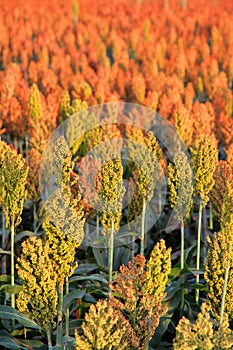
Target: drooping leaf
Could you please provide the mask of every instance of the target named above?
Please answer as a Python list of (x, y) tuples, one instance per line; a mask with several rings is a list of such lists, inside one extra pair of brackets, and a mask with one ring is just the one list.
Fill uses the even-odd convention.
[(15, 342), (14, 339), (11, 338), (6, 336), (0, 336), (0, 345), (8, 349), (24, 349), (26, 348), (22, 346)]
[(64, 297), (63, 305), (65, 309), (69, 307), (69, 306), (74, 300), (81, 299), (85, 294), (85, 290), (77, 290), (73, 291), (66, 295)]
[(31, 320), (25, 315), (21, 313), (13, 308), (9, 306), (0, 306), (0, 318), (3, 319), (14, 319), (18, 321), (18, 322), (26, 327), (37, 329), (41, 329), (41, 327), (33, 321)]
[(109, 284), (108, 283), (107, 279), (103, 276), (99, 274), (92, 274), (94, 275), (86, 276), (77, 276), (71, 277), (70, 282), (84, 281), (89, 280), (95, 282), (101, 282), (105, 284)]
[(1, 247), (0, 249), (0, 254), (9, 255), (11, 255), (11, 252), (9, 251), (3, 250)]

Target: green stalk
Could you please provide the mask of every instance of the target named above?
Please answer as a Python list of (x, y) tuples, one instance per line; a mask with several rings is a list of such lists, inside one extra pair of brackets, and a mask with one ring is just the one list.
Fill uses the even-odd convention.
[(133, 260), (135, 253), (135, 240), (133, 237), (132, 245), (131, 256), (131, 260)]
[(161, 196), (162, 198), (161, 194), (161, 190), (159, 190), (158, 198), (158, 202), (159, 214), (160, 215), (162, 211), (162, 200)]
[[(4, 251), (6, 244), (6, 238), (5, 221), (5, 216), (3, 210), (2, 212), (2, 248)], [(7, 256), (3, 255), (2, 260), (2, 274), (5, 275), (6, 273), (6, 257)]]
[(143, 198), (143, 202), (142, 215), (141, 234), (141, 240), (140, 251), (140, 255), (144, 256), (144, 250), (145, 234), (145, 223), (146, 207), (146, 202), (145, 198)]
[(149, 350), (149, 342), (150, 334), (151, 324), (152, 314), (154, 306), (154, 296), (151, 303), (150, 311), (149, 312), (148, 325), (147, 329), (146, 344), (145, 350)]
[(213, 230), (213, 215), (212, 204), (210, 201), (209, 206), (209, 229), (212, 230)]
[(36, 231), (38, 220), (37, 212), (36, 207), (36, 203), (33, 202), (33, 228), (35, 233)]
[[(14, 287), (14, 272), (15, 274), (14, 267), (14, 220), (15, 220), (14, 216), (10, 219), (12, 219), (11, 224), (10, 230), (11, 234), (11, 287)], [(11, 307), (14, 308), (15, 308), (15, 294), (13, 293), (11, 293)], [(16, 329), (15, 328), (15, 320), (13, 319), (11, 320), (12, 330)]]
[(23, 156), (23, 143), (21, 138), (19, 141), (19, 151)]
[(222, 298), (221, 303), (220, 320), (220, 325), (222, 325), (224, 312), (225, 307), (225, 303), (227, 288), (228, 281), (230, 268), (230, 264), (231, 260), (230, 256), (231, 252), (231, 248), (230, 246), (227, 260), (225, 272), (224, 283)]
[[(10, 227), (11, 233), (11, 286), (14, 287), (14, 255), (14, 215), (12, 218), (11, 225), (11, 229)], [(13, 292), (11, 295), (11, 307), (15, 308), (15, 295)]]
[(182, 219), (181, 226), (181, 269), (184, 269), (184, 223)]
[(48, 345), (48, 349), (51, 350), (52, 350), (53, 346), (52, 348), (51, 332), (50, 330), (51, 329), (47, 330), (47, 335)]
[(114, 235), (114, 220), (112, 220), (111, 224), (111, 228), (109, 249), (109, 283), (113, 282), (112, 281), (113, 265), (113, 251)]
[[(184, 268), (184, 222), (182, 219), (181, 226), (181, 261), (180, 259), (181, 266), (181, 270), (185, 269)], [(181, 291), (181, 312), (182, 312), (184, 305), (184, 288), (182, 285)], [(182, 274), (182, 284), (184, 283), (184, 277)]]
[(63, 304), (63, 284), (61, 283), (59, 283), (58, 290), (58, 294), (59, 300), (57, 316), (57, 326), (56, 343), (56, 350), (62, 350), (62, 343), (63, 337), (62, 326), (62, 322)]
[[(198, 227), (197, 244), (197, 248), (196, 265), (196, 270), (199, 271), (200, 269), (200, 257), (201, 239), (201, 235), (202, 217), (202, 213), (203, 205), (201, 200), (199, 208), (199, 212), (198, 219), (199, 217), (198, 223)], [(196, 289), (195, 300), (197, 305), (199, 302), (199, 289)], [(199, 281), (199, 274), (197, 274), (196, 277), (196, 282), (198, 285)]]
[[(67, 306), (66, 313), (66, 317), (65, 321), (66, 329), (66, 336), (70, 337), (69, 336), (69, 309)], [(69, 281), (67, 276), (66, 278), (66, 295), (70, 294), (69, 293)]]
[(25, 153), (27, 154), (29, 150), (29, 137), (30, 136), (26, 135), (25, 140)]
[(97, 230), (96, 235), (98, 238), (99, 236), (99, 216), (97, 212), (96, 221), (96, 232)]

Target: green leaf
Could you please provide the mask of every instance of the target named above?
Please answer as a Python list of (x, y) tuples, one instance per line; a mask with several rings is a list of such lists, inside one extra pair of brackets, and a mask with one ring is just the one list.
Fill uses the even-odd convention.
[(18, 322), (26, 327), (37, 329), (41, 329), (41, 327), (31, 320), (25, 315), (21, 313), (13, 308), (9, 306), (0, 306), (0, 318), (3, 319), (14, 319), (18, 321)]
[(81, 274), (86, 274), (90, 273), (95, 270), (98, 270), (98, 266), (95, 264), (82, 264), (78, 266), (74, 273), (74, 274), (83, 275)]
[(184, 270), (182, 271), (190, 273), (196, 276), (197, 275), (205, 274), (204, 273), (204, 271), (202, 270), (196, 270), (196, 268), (184, 268)]
[(178, 306), (180, 304), (181, 296), (181, 291), (182, 290), (178, 289), (176, 294), (169, 300), (168, 305), (168, 307), (167, 314), (165, 314), (170, 316), (171, 312), (173, 314), (175, 310)]
[(92, 243), (92, 247), (96, 246), (97, 247), (103, 247), (107, 246), (106, 237), (102, 236), (103, 237), (99, 237), (94, 241)]
[(183, 285), (187, 288), (188, 287), (194, 289), (198, 289), (202, 291), (208, 292), (209, 290), (207, 285), (199, 284), (185, 284)]
[(107, 279), (103, 276), (98, 274), (92, 274), (94, 275), (86, 276), (75, 276), (70, 279), (70, 282), (85, 281), (87, 280), (96, 282), (96, 281), (104, 283), (104, 284), (108, 284), (108, 283)]
[(180, 280), (178, 283), (178, 281), (175, 283), (170, 287), (166, 289), (166, 294), (163, 300), (164, 301), (169, 301), (178, 291), (181, 287), (181, 285)]
[(70, 337), (66, 336), (64, 336), (63, 339), (63, 348), (65, 344), (66, 345), (65, 349), (68, 350), (73, 350), (74, 348), (75, 342), (75, 338)]
[(171, 270), (170, 275), (169, 273), (169, 278), (172, 279), (173, 279), (179, 276), (181, 272), (180, 264), (179, 266), (177, 266), (175, 265)]
[(115, 248), (124, 247), (129, 249), (131, 248), (130, 244), (128, 244), (124, 242), (123, 241), (116, 238), (114, 240), (114, 246)]
[(6, 255), (11, 255), (11, 252), (9, 251), (3, 250), (1, 247), (0, 250), (0, 254), (6, 254), (4, 255), (8, 254)]
[(153, 337), (150, 343), (153, 347), (154, 348), (159, 348), (160, 350), (159, 344), (160, 346), (161, 339), (163, 335), (167, 330), (172, 318), (173, 314), (172, 314), (168, 316), (170, 317), (162, 316), (160, 319), (159, 325), (156, 329)]
[(74, 300), (81, 299), (85, 294), (85, 290), (75, 290), (64, 296), (63, 305), (65, 309), (69, 307), (69, 306)]
[(30, 231), (23, 231), (15, 235), (14, 240), (15, 243), (21, 240), (21, 239), (25, 237), (36, 236), (40, 236), (44, 234), (44, 232), (42, 231), (39, 233), (34, 232)]
[(22, 344), (28, 347), (30, 347), (30, 349), (39, 348), (43, 346), (44, 345), (43, 342), (42, 342), (38, 340), (33, 339), (31, 340), (20, 340), (20, 344)]
[(18, 285), (12, 286), (9, 284), (5, 284), (1, 286), (0, 287), (0, 291), (2, 290), (6, 293), (14, 294), (18, 294), (19, 292), (23, 287), (22, 285)]
[(84, 296), (85, 301), (89, 302), (90, 303), (95, 303), (98, 301), (90, 294), (85, 294), (85, 298)]
[(9, 275), (0, 275), (0, 282), (6, 282), (7, 283), (11, 281), (11, 279)]
[(0, 345), (1, 345), (6, 348), (9, 349), (25, 349), (25, 347), (21, 346), (17, 343), (11, 338), (6, 336), (0, 336)]
[[(81, 326), (84, 321), (85, 320), (82, 319), (78, 320), (71, 320), (69, 323), (69, 327), (70, 331), (72, 330), (76, 330), (76, 329), (81, 327)], [(63, 326), (65, 331), (65, 324)]]
[(97, 248), (92, 248), (93, 253), (97, 263), (99, 267), (103, 270), (109, 271), (108, 270), (108, 257), (106, 253), (105, 255), (105, 252)]
[(196, 250), (196, 245), (194, 246), (189, 247), (186, 251), (185, 249), (185, 256), (186, 254), (185, 261), (188, 266), (189, 265), (191, 261), (191, 260), (193, 257), (194, 253)]

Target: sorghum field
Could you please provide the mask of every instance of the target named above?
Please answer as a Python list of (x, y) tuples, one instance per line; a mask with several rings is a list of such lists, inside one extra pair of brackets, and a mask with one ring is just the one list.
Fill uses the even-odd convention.
[(233, 0), (227, 0), (49, 0), (0, 0), (0, 290), (0, 349), (130, 350), (177, 349), (186, 350), (233, 349), (233, 29)]

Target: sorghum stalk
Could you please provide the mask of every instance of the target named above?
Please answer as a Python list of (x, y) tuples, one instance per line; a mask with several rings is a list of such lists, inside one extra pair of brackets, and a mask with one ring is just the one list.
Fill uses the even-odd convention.
[[(200, 254), (201, 238), (201, 234), (202, 218), (202, 214), (203, 204), (201, 200), (199, 207), (199, 211), (198, 218), (199, 218), (198, 223), (198, 227), (197, 244), (197, 248), (196, 265), (196, 269), (199, 273), (200, 267)], [(196, 291), (195, 300), (198, 305), (199, 302), (199, 289), (196, 289)], [(199, 274), (197, 274), (196, 277), (196, 283), (199, 283)]]
[(36, 207), (36, 203), (34, 201), (33, 206), (33, 226), (34, 232), (36, 232), (37, 224), (38, 220)]
[(141, 240), (140, 251), (140, 255), (144, 256), (144, 250), (145, 234), (145, 223), (146, 207), (146, 201), (144, 197), (143, 199), (142, 216), (141, 234)]
[(58, 294), (59, 300), (57, 316), (57, 327), (56, 344), (56, 350), (62, 349), (63, 332), (62, 329), (62, 323), (63, 305), (63, 284), (61, 283), (59, 283), (58, 288)]
[[(66, 327), (66, 336), (69, 336), (69, 309), (67, 306), (66, 313), (65, 311), (66, 315), (65, 323)], [(70, 294), (69, 293), (69, 281), (67, 276), (66, 278), (66, 295)]]
[[(224, 284), (222, 298), (221, 304), (220, 319), (220, 325), (222, 324), (223, 320), (224, 311), (225, 305), (226, 294), (228, 281), (230, 266), (230, 262), (231, 260), (229, 256), (228, 255), (226, 269), (225, 268)], [(230, 255), (230, 252), (229, 253)]]
[(210, 201), (209, 208), (209, 229), (212, 230), (213, 230), (213, 213), (212, 204)]
[(16, 150), (18, 149), (18, 141), (16, 137), (14, 137), (13, 140), (13, 145)]
[(146, 345), (145, 350), (149, 350), (149, 343), (150, 333), (151, 323), (153, 308), (154, 304), (154, 300), (155, 298), (153, 297), (150, 310), (149, 313), (148, 324), (148, 328), (146, 340)]
[[(204, 243), (206, 242), (206, 208), (207, 207), (203, 206), (202, 215), (202, 233), (201, 237)], [(207, 251), (206, 246), (206, 245), (205, 243), (202, 249), (201, 253), (204, 258), (203, 260), (205, 261)]]
[(162, 200), (161, 191), (160, 189), (158, 196), (158, 205), (159, 213), (163, 212), (162, 211)]
[[(5, 221), (5, 216), (3, 210), (2, 212), (2, 249), (5, 249), (6, 240), (6, 236)], [(6, 274), (6, 257), (7, 256), (3, 255), (2, 260), (2, 274)]]
[[(14, 264), (14, 229), (14, 217), (13, 215), (10, 229), (11, 235), (11, 287), (14, 287), (14, 281), (15, 283), (14, 276), (15, 272), (14, 269), (15, 265)], [(15, 308), (15, 295), (13, 291), (11, 294), (11, 307), (14, 308)], [(14, 330), (15, 326), (15, 321), (13, 318), (11, 321), (12, 326), (12, 330)]]
[(113, 260), (114, 244), (114, 221), (112, 218), (111, 226), (111, 230), (109, 242), (109, 283), (113, 282), (112, 281), (113, 265)]
[(181, 224), (181, 271), (184, 267), (184, 222), (182, 219)]
[[(185, 269), (184, 268), (184, 222), (182, 219), (181, 224), (181, 256), (180, 260), (181, 258), (180, 264), (181, 262), (181, 270)], [(184, 302), (184, 289), (182, 285), (181, 294), (181, 310), (183, 310)], [(182, 276), (182, 283), (184, 283), (184, 276)]]
[(135, 240), (133, 237), (132, 245), (131, 256), (131, 260), (133, 260), (135, 253)]
[(48, 345), (48, 349), (51, 350), (52, 350), (53, 346), (52, 348), (51, 334), (51, 331), (49, 330), (47, 330), (47, 335)]
[[(14, 287), (14, 232), (14, 216), (12, 217), (11, 228), (11, 286)], [(11, 295), (11, 307), (15, 308), (15, 295), (13, 292)]]
[(97, 237), (99, 237), (99, 216), (97, 212), (96, 221), (96, 227), (97, 233)]
[(23, 141), (21, 138), (19, 141), (19, 151), (22, 155), (23, 153)]
[(27, 154), (29, 151), (29, 135), (26, 135), (25, 140), (25, 153)]

